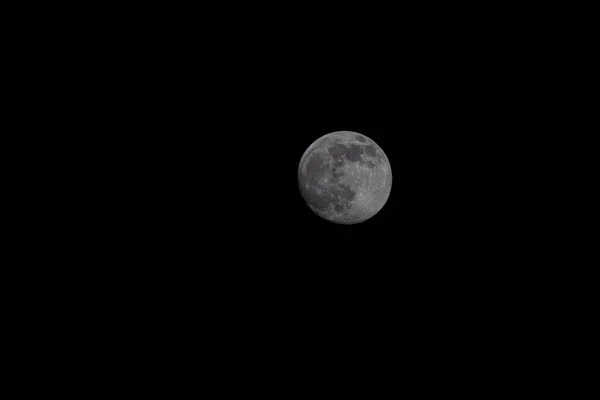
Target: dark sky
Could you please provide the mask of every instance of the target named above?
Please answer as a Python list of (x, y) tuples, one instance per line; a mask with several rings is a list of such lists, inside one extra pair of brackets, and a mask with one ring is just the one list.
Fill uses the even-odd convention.
[[(510, 38), (484, 33), (481, 27), (456, 29), (431, 22), (384, 29), (365, 40), (365, 35), (288, 36), (267, 30), (254, 36), (243, 28), (228, 35), (218, 31), (196, 35), (175, 35), (177, 40), (152, 41), (146, 50), (137, 47), (127, 74), (109, 106), (128, 116), (127, 123), (115, 123), (104, 130), (115, 137), (115, 147), (132, 164), (121, 176), (124, 195), (111, 201), (126, 211), (115, 234), (142, 263), (122, 273), (133, 281), (142, 277), (170, 296), (210, 294), (218, 306), (255, 304), (280, 315), (290, 315), (292, 308), (325, 318), (338, 310), (350, 316), (355, 304), (370, 304), (364, 315), (386, 314), (406, 303), (415, 319), (420, 310), (448, 315), (443, 306), (472, 307), (473, 314), (496, 304), (507, 284), (519, 292), (533, 273), (521, 269), (518, 254), (529, 245), (536, 205), (525, 196), (535, 178), (522, 170), (535, 139), (535, 114), (540, 112), (530, 98), (537, 84), (526, 56)], [(334, 225), (319, 218), (307, 208), (299, 192), (296, 173), (301, 156), (314, 139), (337, 130), (353, 130), (374, 139), (388, 155), (393, 173), (392, 192), (385, 207), (368, 222), (352, 226)]]
[[(516, 194), (502, 189), (526, 146), (522, 133), (531, 128), (521, 120), (527, 110), (527, 90), (515, 94), (520, 82), (493, 41), (466, 34), (463, 28), (448, 36), (440, 25), (438, 29), (399, 37), (397, 41), (353, 41), (334, 36), (325, 41), (305, 41), (302, 47), (293, 39), (277, 42), (224, 40), (206, 48), (201, 46), (193, 53), (183, 51), (185, 45), (167, 48), (169, 56), (153, 65), (155, 73), (140, 81), (143, 106), (131, 108), (147, 126), (136, 134), (141, 147), (149, 148), (140, 152), (159, 176), (154, 201), (166, 205), (159, 212), (174, 246), (182, 246), (184, 257), (194, 257), (195, 251), (219, 251), (224, 260), (237, 257), (272, 268), (298, 263), (334, 276), (342, 269), (368, 265), (391, 274), (399, 263), (447, 263), (460, 255), (473, 262), (474, 254), (498, 245), (484, 238), (489, 234), (497, 235), (516, 199)], [(303, 152), (317, 137), (338, 130), (353, 130), (373, 138), (384, 150), (391, 161), (394, 183), (387, 205), (375, 218), (359, 226), (343, 227), (323, 222), (306, 208), (297, 188), (296, 169)]]
[[(548, 132), (538, 130), (538, 121), (548, 117), (535, 96), (547, 90), (528, 41), (516, 33), (515, 25), (494, 27), (489, 18), (454, 18), (432, 6), (416, 17), (405, 11), (386, 19), (323, 19), (322, 30), (300, 18), (294, 23), (280, 18), (273, 24), (241, 15), (238, 20), (226, 19), (227, 25), (207, 12), (199, 22), (196, 13), (174, 12), (174, 17), (140, 18), (129, 34), (116, 34), (113, 42), (101, 38), (105, 51), (86, 43), (90, 59), (75, 53), (82, 66), (78, 89), (98, 99), (92, 104), (73, 98), (86, 113), (77, 127), (79, 137), (88, 137), (88, 125), (97, 131), (88, 152), (96, 151), (99, 181), (90, 197), (96, 202), (81, 214), (80, 225), (96, 227), (85, 218), (97, 220), (97, 236), (85, 257), (102, 260), (89, 283), (101, 286), (101, 300), (114, 301), (115, 313), (141, 327), (141, 338), (158, 331), (185, 347), (196, 342), (208, 348), (221, 341), (226, 349), (252, 349), (261, 360), (263, 347), (291, 349), (314, 362), (311, 340), (327, 348), (337, 343), (341, 354), (352, 357), (353, 339), (384, 355), (391, 345), (410, 347), (420, 360), (423, 349), (462, 352), (463, 346), (502, 330), (502, 318), (525, 323), (536, 310), (521, 306), (539, 278), (534, 229), (540, 226), (539, 202), (531, 195), (545, 166), (531, 165), (532, 155), (540, 153)], [(394, 184), (385, 208), (365, 223), (349, 226), (332, 224), (316, 216), (302, 201), (296, 174), (302, 154), (316, 138), (343, 129), (370, 136), (385, 152), (391, 164)], [(488, 346), (496, 348), (502, 340), (489, 339)], [(464, 354), (455, 354), (447, 360), (461, 359)], [(67, 108), (68, 115), (83, 116)]]

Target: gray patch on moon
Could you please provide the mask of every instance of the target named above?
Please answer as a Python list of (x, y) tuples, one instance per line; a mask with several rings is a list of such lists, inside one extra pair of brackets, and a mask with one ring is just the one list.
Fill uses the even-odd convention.
[(355, 140), (356, 140), (360, 142), (364, 142), (362, 143), (366, 142), (366, 140), (364, 136), (360, 135), (356, 134), (358, 135), (355, 135)]
[(356, 194), (348, 185), (342, 184), (337, 187), (339, 188), (338, 192), (342, 199), (349, 201), (353, 200), (356, 196)]
[(341, 144), (336, 144), (328, 148), (328, 152), (332, 157), (337, 158), (341, 156), (347, 151), (347, 147)]
[(327, 209), (330, 203), (330, 198), (321, 196), (316, 192), (316, 188), (310, 186), (306, 192), (308, 203), (317, 209), (323, 210)]
[(311, 183), (316, 183), (321, 176), (326, 172), (328, 168), (327, 164), (322, 156), (322, 155), (316, 153), (312, 155), (308, 161), (306, 169), (308, 178)]
[[(344, 184), (339, 184), (339, 179), (343, 173), (339, 168), (337, 171), (330, 170), (330, 163), (326, 156), (318, 153), (313, 153), (307, 161), (306, 174), (301, 178), (305, 180), (306, 186), (301, 186), (307, 201), (311, 206), (318, 210), (327, 210), (333, 204), (338, 204), (343, 207), (347, 207), (346, 202), (350, 202), (356, 197), (356, 193), (348, 186)], [(324, 185), (320, 184), (321, 178), (327, 177), (331, 178), (332, 174), (337, 174), (336, 178), (330, 180), (328, 184)]]
[(351, 162), (363, 162), (362, 154), (365, 152), (366, 146), (360, 145), (351, 144), (347, 146), (342, 144), (335, 144), (328, 149), (328, 152), (334, 159), (339, 160), (342, 156), (346, 159)]
[(369, 146), (364, 146), (366, 154), (367, 154), (372, 157), (377, 157), (377, 152), (375, 147), (371, 145), (367, 145)]
[(358, 162), (362, 161), (362, 155), (364, 152), (364, 146), (352, 145), (351, 144), (349, 149), (345, 155), (346, 159), (347, 159), (352, 162)]
[(319, 179), (324, 176), (328, 169), (328, 166), (323, 157), (319, 153), (315, 153), (310, 156), (306, 168), (307, 173), (305, 178), (308, 184), (308, 188), (304, 189), (305, 190), (308, 202), (316, 208), (321, 209), (326, 209), (330, 203), (329, 199), (322, 197), (317, 193), (318, 183)]

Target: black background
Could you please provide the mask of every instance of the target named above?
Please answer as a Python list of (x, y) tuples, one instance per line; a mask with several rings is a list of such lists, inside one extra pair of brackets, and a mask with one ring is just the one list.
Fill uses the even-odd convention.
[[(161, 260), (184, 266), (183, 276), (206, 273), (221, 276), (226, 286), (239, 279), (239, 292), (265, 289), (291, 294), (309, 287), (324, 296), (342, 297), (336, 291), (382, 295), (424, 290), (436, 296), (451, 296), (456, 286), (486, 291), (497, 264), (506, 262), (516, 234), (511, 222), (519, 209), (522, 159), (532, 141), (530, 119), (536, 108), (528, 99), (536, 85), (525, 44), (478, 25), (456, 27), (451, 23), (421, 23), (373, 26), (367, 41), (361, 30), (322, 30), (312, 35), (298, 36), (299, 26), (286, 29), (281, 24), (246, 35), (244, 29), (198, 31), (188, 38), (176, 29), (172, 36), (157, 36), (146, 49), (135, 45), (129, 76), (119, 94), (122, 103), (130, 88), (132, 98), (124, 109), (129, 120), (127, 145), (135, 152), (135, 177), (128, 182), (139, 204), (131, 204), (136, 228), (151, 237), (148, 258), (161, 251)], [(393, 173), (393, 188), (387, 204), (379, 214), (363, 224), (348, 226), (334, 225), (319, 218), (306, 207), (299, 193), (296, 174), (301, 155), (314, 140), (336, 130), (352, 130), (373, 138), (389, 156)], [(490, 278), (477, 285), (468, 284), (480, 274)]]
[[(437, 262), (459, 255), (473, 261), (484, 246), (497, 246), (487, 235), (500, 236), (518, 196), (514, 171), (532, 141), (526, 120), (534, 108), (527, 100), (530, 82), (523, 78), (526, 67), (514, 73), (507, 58), (489, 36), (445, 35), (443, 27), (396, 42), (375, 40), (362, 46), (350, 35), (331, 43), (315, 36), (304, 49), (292, 38), (264, 40), (263, 36), (222, 36), (210, 50), (197, 45), (191, 57), (185, 47), (168, 47), (168, 56), (156, 57), (155, 65), (136, 87), (146, 91), (141, 107), (134, 107), (144, 128), (138, 129), (140, 153), (157, 176), (156, 194), (151, 201), (157, 202), (161, 223), (172, 224), (173, 246), (207, 241), (211, 251), (222, 248), (224, 258), (247, 254), (247, 262), (260, 262), (267, 268), (296, 263), (334, 276), (340, 268), (360, 270), (365, 265), (390, 265), (403, 251), (410, 261)], [(297, 186), (296, 171), (302, 153), (318, 137), (337, 130), (352, 130), (373, 138), (391, 159), (394, 181), (389, 203), (375, 218), (356, 226), (338, 226), (319, 219), (304, 205)], [(509, 180), (513, 189), (504, 190)], [(158, 73), (161, 79), (151, 80)]]
[[(353, 357), (347, 346), (361, 334), (376, 353), (401, 345), (414, 353), (459, 352), (461, 348), (504, 337), (494, 351), (508, 351), (515, 332), (503, 320), (527, 324), (535, 317), (536, 299), (526, 300), (539, 276), (533, 265), (537, 204), (526, 195), (536, 185), (539, 166), (529, 164), (530, 155), (540, 151), (537, 121), (548, 117), (536, 99), (549, 89), (534, 55), (541, 48), (534, 35), (517, 34), (519, 21), (508, 27), (502, 18), (455, 19), (441, 11), (427, 10), (414, 18), (409, 12), (392, 21), (337, 18), (307, 25), (301, 17), (257, 23), (245, 17), (195, 20), (143, 19), (130, 34), (118, 36), (109, 59), (93, 54), (100, 106), (93, 111), (105, 146), (111, 148), (102, 165), (113, 175), (105, 183), (110, 190), (95, 197), (104, 205), (98, 211), (103, 228), (97, 257), (105, 262), (112, 295), (121, 300), (123, 321), (179, 336), (187, 347), (195, 336), (210, 335), (224, 353), (258, 352), (281, 345), (301, 358), (311, 356), (316, 342), (342, 357)], [(366, 222), (352, 226), (336, 225), (317, 217), (305, 204), (298, 189), (297, 170), (303, 152), (319, 137), (338, 130), (356, 131), (376, 141), (390, 159), (393, 177), (391, 194), (383, 210)]]
[[(438, 312), (446, 307), (458, 310), (494, 307), (503, 297), (490, 295), (503, 289), (505, 282), (523, 282), (522, 270), (510, 270), (524, 233), (511, 224), (520, 195), (514, 169), (525, 127), (519, 125), (516, 94), (498, 76), (506, 76), (497, 68), (467, 68), (481, 57), (449, 52), (462, 61), (455, 68), (444, 56), (413, 53), (379, 57), (355, 54), (351, 49), (343, 54), (306, 52), (307, 63), (270, 68), (279, 59), (276, 53), (253, 53), (244, 58), (225, 58), (207, 70), (187, 71), (183, 78), (174, 77), (173, 87), (156, 92), (160, 107), (151, 107), (147, 132), (140, 132), (142, 147), (150, 143), (148, 158), (152, 173), (144, 166), (139, 172), (150, 179), (142, 192), (151, 207), (134, 210), (143, 210), (141, 252), (149, 262), (161, 287), (170, 282), (169, 290), (196, 296), (199, 286), (219, 296), (218, 304), (290, 315), (296, 307), (325, 322), (362, 313), (365, 318), (389, 319), (389, 313), (407, 312), (417, 318), (422, 310)], [(299, 193), (296, 173), (300, 159), (307, 147), (320, 136), (338, 130), (353, 130), (374, 139), (385, 151), (392, 165), (393, 183), (390, 199), (379, 214), (362, 224), (347, 226), (332, 224), (311, 213)], [(238, 62), (259, 58), (257, 69), (239, 73)], [(201, 73), (198, 85), (187, 79)]]
[[(313, 382), (334, 381), (336, 375), (357, 376), (348, 388), (370, 375), (382, 383), (399, 381), (422, 390), (473, 389), (473, 381), (495, 391), (510, 382), (533, 382), (532, 372), (556, 366), (556, 343), (570, 343), (559, 335), (578, 324), (555, 319), (560, 312), (576, 320), (572, 299), (587, 304), (586, 293), (563, 278), (573, 264), (573, 251), (561, 261), (557, 209), (568, 209), (562, 198), (579, 198), (553, 183), (559, 177), (571, 181), (564, 138), (577, 129), (556, 101), (565, 55), (556, 53), (557, 46), (572, 48), (559, 18), (544, 16), (550, 5), (535, 10), (423, 5), (419, 11), (405, 6), (391, 10), (339, 7), (334, 10), (223, 5), (221, 9), (147, 3), (87, 10), (48, 5), (61, 19), (38, 7), (28, 9), (9, 37), (19, 56), (6, 58), (23, 76), (6, 75), (20, 89), (10, 103), (20, 109), (19, 148), (5, 147), (19, 159), (7, 169), (9, 178), (20, 180), (23, 211), (6, 207), (19, 220), (20, 232), (8, 234), (22, 245), (12, 249), (22, 267), (6, 269), (23, 275), (22, 288), (9, 278), (9, 307), (21, 320), (13, 326), (37, 360), (42, 374), (57, 370), (57, 360), (73, 365), (83, 375), (100, 377), (102, 387), (113, 380), (153, 390), (164, 381), (170, 393), (184, 381), (218, 384), (220, 390), (275, 386), (274, 382), (295, 390)], [(298, 189), (297, 170), (303, 152), (319, 137), (338, 130), (352, 130), (374, 139), (389, 157), (393, 176), (391, 195), (381, 211), (364, 223), (350, 226), (331, 224), (309, 211)], [(28, 30), (36, 13), (42, 29)], [(97, 375), (82, 367), (91, 362), (101, 370)], [(17, 174), (22, 169), (32, 172), (25, 180)], [(28, 36), (30, 44), (21, 46), (17, 39)]]

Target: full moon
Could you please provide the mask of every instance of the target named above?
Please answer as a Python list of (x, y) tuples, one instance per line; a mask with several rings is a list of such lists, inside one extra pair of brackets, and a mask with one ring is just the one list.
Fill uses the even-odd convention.
[(390, 194), (392, 182), (391, 166), (387, 157), (383, 151), (373, 140), (359, 133), (348, 131), (338, 131), (324, 135), (311, 144), (302, 156), (298, 169), (298, 180), (301, 193), (308, 206), (319, 216), (334, 223), (345, 224), (354, 224), (366, 221), (378, 213), (385, 204)]

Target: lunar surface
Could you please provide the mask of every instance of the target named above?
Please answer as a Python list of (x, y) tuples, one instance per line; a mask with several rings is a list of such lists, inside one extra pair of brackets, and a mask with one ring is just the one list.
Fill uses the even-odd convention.
[(391, 166), (384, 152), (373, 140), (359, 133), (348, 131), (338, 131), (323, 136), (315, 141), (305, 152), (299, 164), (298, 175), (300, 190), (305, 201), (316, 214), (331, 222), (343, 224), (353, 224), (363, 222), (378, 213), (387, 201), (391, 190), (392, 180)]

